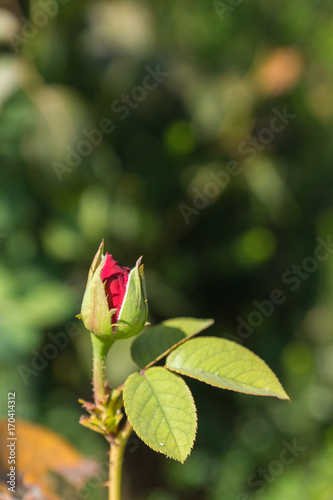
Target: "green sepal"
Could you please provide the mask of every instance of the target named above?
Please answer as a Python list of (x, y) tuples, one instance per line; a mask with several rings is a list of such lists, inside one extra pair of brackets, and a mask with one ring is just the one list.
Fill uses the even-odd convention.
[(128, 280), (127, 288), (123, 303), (120, 311), (116, 328), (115, 339), (126, 339), (136, 335), (141, 332), (146, 323), (148, 314), (148, 309), (143, 270), (143, 265), (140, 265), (142, 257), (136, 262), (136, 266), (130, 272)]
[(104, 243), (104, 239), (103, 239), (96, 254), (95, 255), (89, 270), (87, 284), (88, 285), (95, 273), (97, 269), (100, 265), (103, 259)]
[(95, 335), (103, 339), (110, 339), (112, 336), (112, 329), (111, 318), (115, 311), (116, 310), (109, 310), (109, 308), (105, 291), (105, 286), (102, 281), (101, 276), (101, 271), (105, 264), (106, 256), (102, 260), (98, 259), (100, 262), (97, 268), (95, 267), (92, 276), (88, 278), (88, 282), (81, 306), (81, 316), (86, 328)]

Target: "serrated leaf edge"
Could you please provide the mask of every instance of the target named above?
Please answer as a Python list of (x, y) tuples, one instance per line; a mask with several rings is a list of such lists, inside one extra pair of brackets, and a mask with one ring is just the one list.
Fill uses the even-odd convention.
[[(286, 397), (282, 397), (284, 396), (271, 391), (271, 394), (265, 394), (250, 392), (243, 391), (226, 387), (221, 388), (221, 387), (210, 382), (202, 380), (185, 372), (180, 369), (171, 368), (167, 366), (168, 358), (171, 353), (169, 353), (166, 362), (165, 368), (172, 372), (197, 380), (211, 386), (243, 394), (254, 396), (276, 397), (281, 400), (286, 400), (290, 401), (290, 399), (277, 376), (265, 361), (252, 351), (245, 346), (241, 346), (262, 362), (269, 370), (281, 387)], [(227, 339), (220, 339), (230, 343), (234, 344), (236, 343)], [(219, 339), (219, 337), (204, 337), (207, 338)], [(207, 374), (212, 375), (211, 373), (207, 372)], [(175, 349), (173, 349), (173, 355), (174, 353)], [(205, 373), (203, 370), (201, 373)], [(258, 390), (261, 388), (257, 388)]]
[[(198, 425), (197, 411), (194, 399), (189, 387), (181, 376), (176, 373), (172, 373), (178, 377), (183, 381), (190, 396), (193, 410), (194, 410), (195, 419), (195, 423), (194, 436), (191, 446), (188, 453), (184, 459), (178, 459), (169, 455), (169, 454), (160, 450), (156, 449), (149, 444), (141, 435), (136, 429), (131, 420), (128, 414), (126, 402), (126, 394), (125, 396), (126, 386), (127, 382), (135, 375), (138, 374), (144, 376), (141, 372), (135, 372), (129, 376), (126, 380), (124, 384), (123, 398), (126, 415), (134, 431), (143, 442), (151, 449), (156, 452), (160, 453), (164, 455), (168, 458), (178, 461), (183, 464), (192, 452), (196, 438)], [(164, 366), (159, 368), (165, 368)], [(171, 372), (173, 370), (168, 370)], [(177, 446), (179, 451), (178, 444)]]

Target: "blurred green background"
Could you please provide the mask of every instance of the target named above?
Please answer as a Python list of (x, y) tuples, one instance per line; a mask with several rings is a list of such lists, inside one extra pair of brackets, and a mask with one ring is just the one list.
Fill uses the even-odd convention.
[[(105, 461), (106, 446), (101, 438), (78, 424), (81, 411), (77, 398), (91, 399), (91, 352), (89, 335), (83, 330), (41, 368), (51, 337), (70, 328), (80, 308), (88, 268), (102, 238), (121, 265), (133, 266), (139, 255), (144, 255), (151, 323), (184, 315), (217, 319), (208, 333), (215, 336), (236, 335), (240, 317), (246, 320), (256, 308), (253, 302), (267, 300), (274, 289), (281, 289), (287, 297), (242, 343), (264, 359), (280, 378), (292, 403), (222, 391), (188, 380), (198, 407), (199, 426), (196, 446), (184, 466), (174, 463), (134, 440), (125, 460), (125, 500), (269, 500), (292, 499), (331, 500), (333, 495), (333, 338), (333, 256), (304, 272), (303, 260), (313, 256), (318, 237), (329, 240), (333, 226), (333, 4), (328, 0), (274, 0), (190, 2), (186, 0), (90, 1), (4, 1), (0, 2), (0, 153), (1, 175), (0, 200), (0, 332), (1, 415), (6, 415), (7, 391), (17, 391), (17, 416), (45, 425), (66, 437), (85, 454)], [(130, 342), (120, 341), (109, 358), (109, 384), (120, 384), (135, 367), (129, 360)], [(298, 288), (293, 291), (282, 276), (295, 265), (303, 268)], [(290, 464), (281, 464), (280, 451), (294, 442), (302, 449)], [(211, 182), (214, 175), (224, 179), (230, 165), (239, 165), (223, 187)], [(106, 499), (106, 491), (91, 487), (85, 498)], [(293, 115), (281, 122), (271, 121), (279, 113)], [(100, 134), (101, 121), (108, 124), (108, 132)]]

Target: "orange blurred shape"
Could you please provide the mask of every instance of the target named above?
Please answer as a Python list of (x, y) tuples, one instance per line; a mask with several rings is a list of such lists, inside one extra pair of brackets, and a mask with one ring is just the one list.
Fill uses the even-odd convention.
[(256, 70), (254, 77), (256, 83), (262, 93), (275, 96), (286, 93), (296, 85), (302, 75), (304, 64), (303, 58), (299, 50), (293, 47), (281, 47), (272, 52), (260, 62)]
[[(39, 491), (43, 493), (48, 500), (55, 500), (59, 498), (53, 492), (51, 480), (47, 473), (50, 471), (60, 476), (75, 488), (82, 488), (89, 478), (95, 475), (98, 470), (97, 464), (92, 460), (87, 459), (82, 455), (67, 441), (59, 435), (43, 426), (17, 419), (15, 432), (16, 454), (16, 471), (17, 485), (22, 481), (26, 493), (23, 497), (28, 500), (31, 487), (37, 486)], [(8, 463), (8, 447), (3, 445), (0, 449), (0, 472), (2, 477), (6, 477), (9, 468)], [(11, 439), (8, 432), (8, 425), (6, 420), (0, 419), (0, 442), (8, 443), (7, 437)], [(2, 484), (0, 482), (0, 493)]]

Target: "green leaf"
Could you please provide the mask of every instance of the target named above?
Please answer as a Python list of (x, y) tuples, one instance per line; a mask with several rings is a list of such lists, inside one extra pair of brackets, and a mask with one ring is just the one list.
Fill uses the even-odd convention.
[(138, 436), (150, 447), (154, 450), (183, 463), (191, 451), (195, 438), (197, 425), (195, 404), (191, 392), (182, 378), (161, 367), (153, 367), (142, 373), (134, 373), (126, 379), (124, 390), (124, 404), (126, 413), (130, 422)]
[(215, 320), (209, 319), (183, 318), (175, 318), (167, 320), (156, 326), (150, 326), (146, 327), (141, 335), (136, 338), (132, 345), (131, 352), (133, 360), (142, 368), (146, 367), (165, 356), (173, 349), (190, 338), (213, 324)]
[(246, 348), (232, 341), (213, 337), (206, 337), (192, 340), (178, 347), (168, 356), (165, 366), (173, 371), (199, 380), (217, 387), (255, 395), (272, 396), (282, 399), (290, 399), (286, 393), (275, 375), (263, 360)]

